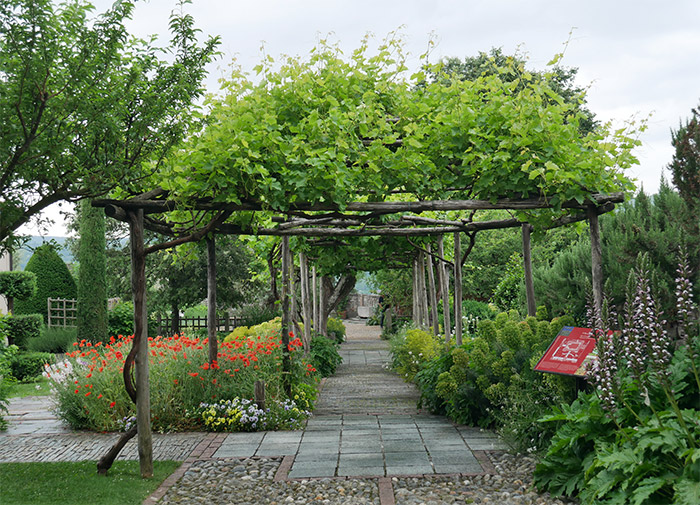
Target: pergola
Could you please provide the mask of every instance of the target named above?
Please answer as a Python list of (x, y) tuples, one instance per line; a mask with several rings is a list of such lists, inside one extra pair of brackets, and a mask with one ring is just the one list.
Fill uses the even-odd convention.
[[(145, 262), (147, 254), (186, 243), (206, 239), (208, 244), (209, 352), (210, 361), (216, 360), (216, 265), (214, 251), (214, 236), (224, 234), (282, 237), (282, 310), (283, 368), (288, 371), (290, 355), (286, 352), (291, 324), (289, 296), (289, 237), (428, 236), (441, 237), (446, 234), (454, 234), (455, 252), (454, 270), (455, 286), (455, 339), (459, 346), (462, 337), (461, 314), (461, 233), (467, 233), (473, 247), (475, 234), (479, 231), (520, 227), (522, 231), (526, 290), (529, 316), (535, 314), (535, 304), (530, 255), (530, 224), (515, 218), (487, 221), (473, 221), (476, 210), (501, 209), (515, 211), (529, 211), (555, 208), (547, 199), (453, 200), (352, 202), (343, 207), (326, 203), (296, 203), (274, 211), (273, 225), (264, 228), (234, 224), (227, 221), (238, 212), (271, 212), (268, 207), (259, 202), (227, 203), (201, 199), (190, 203), (186, 209), (197, 214), (197, 225), (185, 228), (164, 218), (170, 212), (183, 209), (181, 202), (170, 199), (167, 190), (157, 189), (122, 200), (109, 199), (95, 200), (92, 205), (104, 208), (107, 216), (128, 223), (130, 230), (135, 331), (132, 349), (126, 359), (123, 372), (126, 390), (136, 405), (137, 422), (98, 463), (98, 471), (105, 474), (127, 441), (137, 433), (142, 475), (152, 474), (152, 447), (149, 391)], [(590, 223), (593, 290), (595, 309), (600, 311), (602, 304), (602, 271), (598, 216), (614, 209), (616, 203), (624, 201), (623, 193), (605, 194), (591, 193), (585, 202), (567, 201), (555, 206), (562, 210), (560, 217), (551, 221), (545, 228), (552, 228), (584, 220)], [(424, 217), (419, 214), (426, 211), (469, 211), (468, 217), (452, 220)], [(169, 240), (148, 247), (144, 246), (144, 229), (166, 236)], [(443, 260), (439, 269), (444, 305), (449, 315)], [(433, 313), (437, 313), (437, 301), (433, 296), (431, 302)], [(306, 303), (303, 318), (312, 319)], [(439, 258), (443, 259), (441, 239), (439, 245)], [(131, 374), (134, 369), (136, 373), (135, 385)], [(305, 331), (309, 331), (310, 325), (305, 323)]]

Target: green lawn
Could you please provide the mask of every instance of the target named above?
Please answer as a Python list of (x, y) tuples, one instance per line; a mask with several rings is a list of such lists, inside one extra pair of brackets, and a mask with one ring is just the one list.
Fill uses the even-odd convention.
[(37, 396), (45, 396), (51, 393), (48, 380), (43, 377), (39, 377), (35, 381), (18, 383), (13, 385), (10, 390), (9, 395), (10, 398), (16, 397)]
[(106, 477), (97, 474), (95, 461), (83, 462), (35, 463), (0, 463), (0, 504), (9, 505), (141, 505), (144, 499), (159, 486), (166, 477), (179, 467), (180, 462), (166, 461), (154, 461), (154, 477), (150, 479), (141, 479), (138, 461), (116, 461)]

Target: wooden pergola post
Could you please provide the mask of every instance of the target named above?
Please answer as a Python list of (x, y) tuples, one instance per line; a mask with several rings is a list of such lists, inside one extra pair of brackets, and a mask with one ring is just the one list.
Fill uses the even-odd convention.
[(313, 312), (313, 327), (316, 334), (320, 333), (319, 329), (320, 327), (320, 303), (318, 288), (317, 276), (316, 267), (312, 265), (312, 288), (313, 296), (312, 294)]
[(311, 306), (309, 294), (309, 286), (308, 263), (305, 253), (299, 253), (300, 273), (301, 295), (304, 328), (303, 333), (304, 350), (307, 354), (310, 350), (311, 332), (312, 319), (311, 314)]
[(536, 314), (536, 305), (532, 272), (531, 249), (531, 225), (528, 223), (523, 223), (521, 228), (522, 232), (523, 254), (524, 272), (525, 280), (526, 296), (528, 315), (534, 317)]
[(452, 329), (450, 312), (451, 310), (449, 300), (449, 276), (446, 269), (444, 259), (444, 250), (443, 237), (441, 234), (438, 239), (438, 248), (439, 266), (438, 271), (441, 288), (443, 312), (445, 339), (446, 344), (450, 340)]
[(454, 268), (455, 286), (454, 290), (455, 316), (455, 339), (457, 347), (462, 345), (462, 280), (461, 253), (461, 241), (460, 232), (454, 232), (454, 246), (455, 250), (454, 257)]
[(428, 243), (426, 247), (427, 252), (426, 259), (428, 275), (430, 302), (431, 319), (434, 335), (439, 335), (439, 325), (438, 308), (436, 287), (434, 270), (430, 244)]
[(591, 249), (592, 271), (592, 286), (594, 309), (594, 317), (598, 318), (602, 317), (603, 294), (602, 252), (600, 238), (599, 222), (597, 209), (593, 206), (588, 206), (587, 213), (590, 229)]
[(217, 304), (216, 275), (216, 261), (215, 238), (213, 236), (206, 239), (207, 249), (207, 319), (209, 362), (211, 365), (218, 359), (218, 344), (217, 333), (218, 325), (216, 308)]
[(290, 258), (289, 237), (285, 236), (282, 239), (282, 311), (281, 334), (281, 341), (283, 356), (283, 363), (282, 370), (283, 376), (282, 380), (284, 389), (288, 397), (291, 397), (291, 383), (290, 379), (291, 369), (291, 360), (289, 348), (289, 334), (291, 327), (290, 302)]
[(142, 209), (131, 211), (132, 217), (130, 224), (130, 239), (132, 270), (132, 285), (134, 308), (134, 336), (133, 345), (136, 349), (135, 365), (136, 387), (136, 409), (139, 463), (142, 478), (149, 478), (153, 476), (153, 463), (149, 381), (149, 351), (148, 347), (145, 269), (144, 234), (144, 213)]

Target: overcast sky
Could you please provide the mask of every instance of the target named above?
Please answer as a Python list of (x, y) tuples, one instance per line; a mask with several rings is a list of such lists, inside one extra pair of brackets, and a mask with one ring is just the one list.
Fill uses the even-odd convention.
[[(321, 37), (337, 41), (347, 54), (359, 45), (361, 38), (370, 31), (378, 40), (398, 29), (403, 34), (412, 57), (408, 62), (417, 68), (432, 36), (438, 42), (429, 59), (434, 62), (443, 57), (466, 57), (500, 46), (508, 55), (518, 50), (528, 56), (530, 69), (543, 69), (552, 57), (564, 49), (564, 43), (569, 40), (562, 65), (579, 68), (578, 84), (589, 87), (588, 106), (600, 120), (613, 120), (621, 123), (631, 118), (646, 118), (650, 113), (649, 127), (641, 136), (643, 146), (636, 151), (640, 164), (629, 172), (647, 192), (656, 192), (664, 168), (671, 160), (670, 130), (690, 116), (691, 108), (700, 106), (700, 0), (649, 1), (607, 0), (461, 0), (262, 0), (243, 2), (232, 0), (194, 0), (187, 8), (204, 34), (220, 35), (223, 57), (211, 65), (207, 88), (214, 92), (218, 87), (217, 80), (234, 57), (248, 71), (260, 61), (262, 42), (268, 55), (306, 55)], [(175, 7), (175, 0), (152, 0), (138, 3), (130, 29), (137, 37), (157, 33), (163, 42), (168, 40), (167, 25), (169, 14)], [(102, 12), (112, 4), (110, 0), (95, 0), (96, 12)], [(63, 234), (60, 224), (51, 230), (51, 234)]]

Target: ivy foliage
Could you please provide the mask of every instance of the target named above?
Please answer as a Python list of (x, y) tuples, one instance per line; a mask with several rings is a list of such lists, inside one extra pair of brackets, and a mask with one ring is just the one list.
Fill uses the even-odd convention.
[[(420, 199), (467, 197), (491, 200), (500, 198), (547, 197), (555, 206), (569, 199), (584, 202), (590, 193), (628, 190), (632, 186), (622, 171), (637, 161), (630, 152), (637, 143), (633, 127), (612, 131), (610, 125), (603, 125), (583, 136), (580, 131), (581, 111), (558, 95), (548, 80), (538, 79), (515, 65), (468, 81), (455, 77), (430, 83), (423, 71), (408, 77), (402, 43), (396, 38), (384, 42), (375, 54), (370, 54), (368, 39), (346, 59), (337, 48), (324, 42), (313, 49), (308, 59), (290, 57), (279, 63), (268, 57), (256, 68), (259, 80), (255, 82), (237, 67), (223, 84), (225, 94), (210, 99), (206, 128), (189, 142), (157, 175), (158, 183), (185, 202), (202, 196), (220, 202), (255, 202), (276, 210), (286, 210), (296, 202), (337, 204), (341, 209), (349, 202), (363, 198), (381, 200), (400, 190)], [(551, 218), (552, 211), (530, 214), (530, 221)], [(504, 72), (517, 74), (517, 79), (501, 77)], [(464, 192), (445, 192), (449, 188), (464, 188)]]
[(15, 305), (15, 314), (41, 314), (46, 321), (47, 313), (47, 298), (76, 298), (77, 292), (76, 284), (66, 265), (51, 244), (44, 244), (36, 249), (26, 266), (25, 271), (32, 272), (36, 275), (37, 290), (33, 296), (25, 300), (16, 300)]

